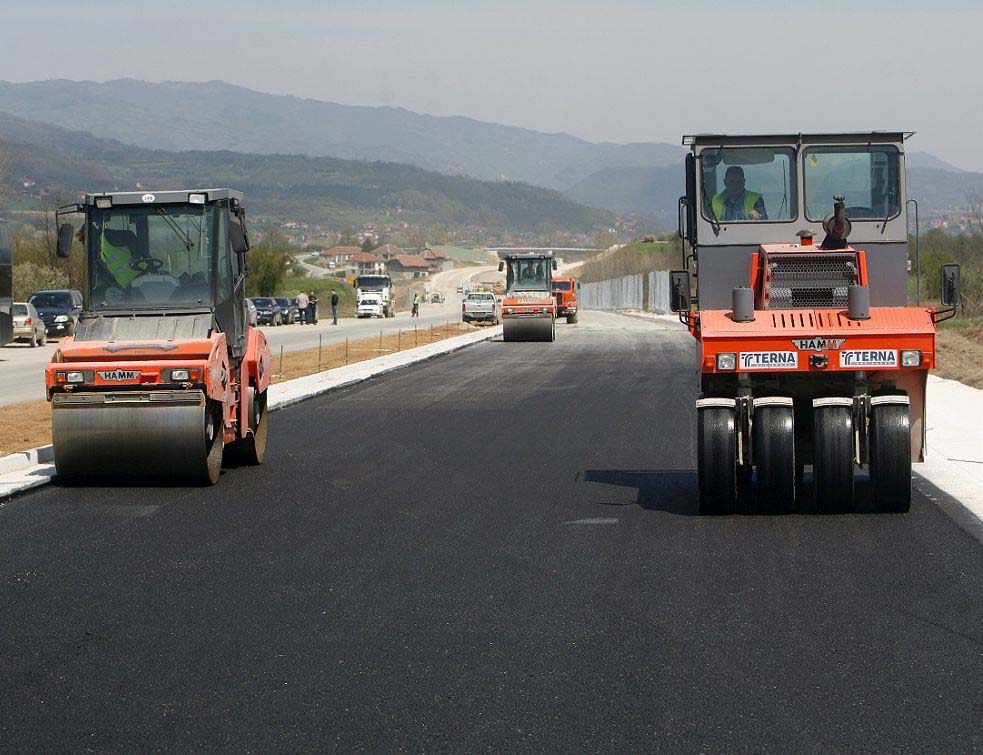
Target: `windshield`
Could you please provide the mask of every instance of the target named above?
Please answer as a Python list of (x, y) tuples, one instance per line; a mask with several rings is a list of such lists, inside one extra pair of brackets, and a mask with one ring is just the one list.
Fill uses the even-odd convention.
[(531, 290), (550, 290), (550, 258), (532, 258), (530, 259), (508, 259), (507, 283), (508, 289)]
[(571, 290), (571, 283), (568, 281), (553, 281), (553, 291), (567, 291)]
[(271, 298), (253, 298), (254, 304), (258, 307), (274, 307), (277, 303)]
[(846, 216), (852, 220), (882, 220), (896, 216), (900, 211), (900, 157), (897, 149), (890, 146), (871, 147), (820, 147), (807, 149), (804, 153), (804, 179), (807, 220), (820, 221), (833, 211), (834, 194), (844, 194), (846, 201)]
[(291, 306), (291, 301), (287, 298), (276, 298), (276, 302), (282, 307), (287, 307)]
[(33, 304), (37, 308), (54, 308), (71, 309), (71, 296), (67, 293), (41, 292), (33, 295), (29, 298), (29, 302)]
[(90, 267), (91, 301), (95, 310), (125, 304), (129, 307), (180, 306), (207, 306), (211, 305), (212, 257), (211, 251), (215, 213), (204, 205), (122, 206), (103, 210), (91, 209), (87, 233)]
[(470, 300), (475, 300), (484, 301), (493, 300), (494, 296), (491, 294), (482, 293), (480, 294), (469, 294), (467, 298)]
[(356, 287), (363, 289), (369, 289), (373, 288), (380, 289), (389, 285), (389, 279), (385, 276), (361, 276), (356, 279)]
[(794, 219), (795, 197), (794, 154), (791, 148), (757, 147), (741, 148), (704, 149), (700, 154), (702, 170), (703, 215), (712, 222), (741, 222), (788, 221)]

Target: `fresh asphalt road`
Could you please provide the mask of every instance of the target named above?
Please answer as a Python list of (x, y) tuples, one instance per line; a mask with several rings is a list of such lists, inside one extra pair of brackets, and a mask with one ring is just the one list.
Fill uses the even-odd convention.
[(278, 749), (491, 751), (766, 750), (966, 751), (983, 748), (983, 547), (920, 495), (907, 515), (697, 517), (694, 466), (694, 350), (689, 335), (667, 324), (586, 312), (578, 326), (559, 325), (556, 344), (490, 342), (274, 413), (265, 466), (226, 470), (216, 488), (46, 488), (0, 506), (0, 740), (6, 750)]
[[(389, 319), (368, 319), (342, 318), (337, 326), (331, 325), (330, 304), (320, 303), (319, 322), (315, 325), (266, 326), (262, 328), (273, 351), (277, 354), (281, 346), (287, 351), (318, 348), (319, 338), (323, 346), (347, 339), (372, 338), (380, 333), (393, 334), (398, 330), (411, 330), (415, 327), (424, 330), (445, 324), (459, 322), (461, 314), (460, 295), (456, 293), (456, 286), (479, 273), (495, 269), (491, 267), (468, 267), (441, 272), (428, 281), (421, 281), (421, 285), (444, 292), (446, 296), (445, 304), (423, 304), (418, 318), (411, 318), (409, 312), (404, 311)], [(51, 339), (45, 347), (34, 348), (22, 343), (12, 343), (0, 349), (0, 406), (45, 398), (44, 370), (57, 348), (60, 339)]]

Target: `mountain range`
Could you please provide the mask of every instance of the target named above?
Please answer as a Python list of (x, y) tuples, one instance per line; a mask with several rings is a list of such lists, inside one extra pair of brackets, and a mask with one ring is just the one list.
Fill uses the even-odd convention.
[[(657, 142), (622, 144), (590, 142), (567, 134), (542, 132), (459, 117), (428, 116), (400, 108), (355, 106), (260, 92), (219, 81), (154, 83), (122, 79), (104, 82), (56, 80), (22, 83), (0, 82), (0, 111), (33, 121), (87, 133), (103, 141), (103, 156), (125, 144), (167, 153), (230, 151), (240, 155), (299, 155), (357, 161), (383, 161), (418, 167), (437, 174), (530, 184), (563, 192), (574, 202), (619, 214), (638, 213), (658, 220), (664, 228), (674, 225), (676, 201), (683, 188), (682, 166), (685, 149), (680, 145)], [(966, 172), (927, 153), (915, 151), (907, 154), (909, 195), (918, 197), (923, 209), (940, 211), (964, 206), (967, 193), (983, 189), (983, 174)]]

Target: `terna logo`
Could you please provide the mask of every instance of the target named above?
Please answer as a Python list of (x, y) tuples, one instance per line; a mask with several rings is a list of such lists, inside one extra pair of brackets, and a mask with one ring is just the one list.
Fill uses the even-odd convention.
[(787, 351), (766, 351), (762, 352), (740, 352), (741, 369), (746, 370), (775, 369), (796, 369), (798, 365), (797, 352)]
[(896, 367), (898, 363), (897, 351), (892, 349), (870, 349), (866, 350), (849, 350), (841, 351), (839, 356), (840, 368), (848, 368)]
[(813, 338), (791, 339), (796, 348), (801, 351), (828, 351), (839, 350), (845, 341), (845, 338), (834, 338), (812, 337)]

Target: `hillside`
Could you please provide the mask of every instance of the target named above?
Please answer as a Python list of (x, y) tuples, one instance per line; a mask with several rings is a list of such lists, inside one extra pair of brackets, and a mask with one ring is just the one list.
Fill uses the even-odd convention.
[(509, 179), (563, 190), (597, 170), (609, 167), (665, 164), (677, 160), (682, 148), (673, 145), (592, 143), (567, 134), (552, 134), (458, 117), (434, 117), (399, 108), (352, 106), (282, 95), (267, 94), (217, 81), (201, 83), (172, 82), (154, 83), (125, 79), (103, 83), (60, 80), (24, 83), (0, 82), (0, 110), (23, 118), (90, 133), (150, 149), (303, 154), (349, 159), (395, 161), (449, 174), (462, 174), (485, 179)]
[[(28, 121), (0, 114), (0, 147), (3, 151), (9, 192), (15, 201), (42, 187), (66, 197), (94, 189), (174, 188), (209, 185), (231, 185), (247, 193), (253, 213), (335, 224), (387, 214), (409, 222), (489, 227), (528, 232), (557, 229), (586, 233), (612, 225), (610, 213), (585, 206), (554, 191), (521, 183), (481, 181), (461, 176), (446, 175), (396, 163), (355, 161), (284, 154), (261, 155), (229, 151), (168, 151), (131, 148), (115, 140)], [(25, 191), (25, 178), (37, 184)]]

